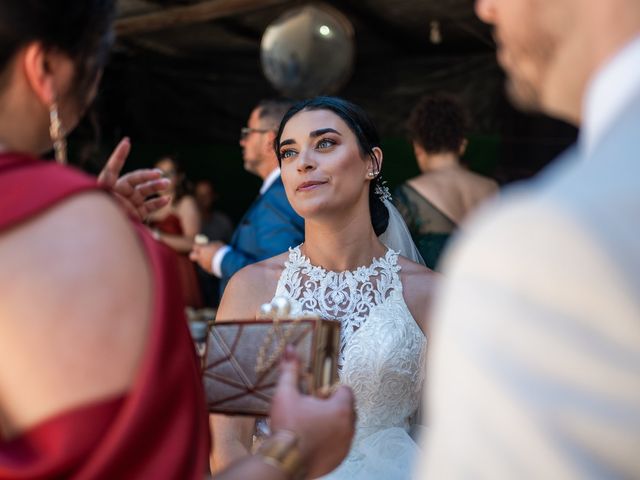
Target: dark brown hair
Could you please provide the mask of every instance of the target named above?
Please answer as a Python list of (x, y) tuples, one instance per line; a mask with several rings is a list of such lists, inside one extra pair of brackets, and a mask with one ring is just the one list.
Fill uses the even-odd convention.
[(335, 97), (320, 96), (309, 100), (304, 100), (297, 103), (287, 112), (283, 118), (277, 133), (274, 147), (279, 161), (281, 164), (280, 142), (285, 125), (294, 115), (303, 110), (329, 110), (341, 117), (357, 138), (361, 155), (370, 157), (378, 172), (378, 176), (370, 182), (369, 195), (369, 204), (371, 220), (376, 235), (380, 235), (385, 232), (388, 225), (389, 217), (388, 210), (376, 192), (376, 186), (382, 186), (381, 173), (382, 167), (372, 149), (380, 146), (380, 139), (377, 129), (368, 115), (361, 107), (341, 98)]
[(411, 113), (407, 125), (411, 140), (418, 143), (427, 153), (458, 152), (466, 136), (469, 123), (469, 116), (466, 110), (455, 97), (443, 93), (429, 96), (422, 97)]
[(115, 13), (115, 0), (1, 0), (0, 5), (0, 89), (5, 87), (7, 69), (18, 50), (31, 42), (41, 42), (45, 48), (59, 51), (69, 56), (75, 64), (75, 75), (74, 84), (71, 91), (80, 109), (87, 106), (89, 92), (105, 63), (113, 38), (111, 27)]

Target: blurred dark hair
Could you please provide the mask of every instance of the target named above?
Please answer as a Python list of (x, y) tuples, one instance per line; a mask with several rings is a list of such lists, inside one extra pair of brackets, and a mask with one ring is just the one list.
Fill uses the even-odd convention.
[(312, 99), (300, 101), (291, 107), (284, 116), (280, 124), (276, 137), (274, 146), (279, 163), (281, 163), (280, 146), (281, 135), (286, 124), (294, 115), (304, 110), (329, 110), (339, 116), (347, 125), (356, 136), (362, 156), (369, 156), (379, 173), (377, 177), (370, 182), (369, 201), (371, 220), (375, 232), (378, 236), (385, 232), (388, 225), (389, 217), (388, 211), (381, 199), (375, 192), (376, 186), (381, 185), (381, 174), (382, 166), (373, 152), (373, 147), (380, 147), (380, 139), (377, 129), (368, 115), (362, 108), (342, 98), (321, 96)]
[(0, 5), (0, 89), (5, 88), (7, 68), (17, 51), (31, 42), (41, 42), (45, 48), (58, 51), (69, 56), (75, 65), (75, 79), (71, 90), (79, 108), (83, 109), (87, 106), (89, 93), (99, 73), (104, 66), (113, 40), (111, 27), (115, 13), (115, 0), (71, 0), (67, 1), (49, 0), (1, 0)]
[(159, 157), (154, 165), (157, 166), (161, 161), (168, 160), (173, 164), (175, 172), (175, 179), (173, 203), (176, 203), (184, 197), (188, 195), (193, 195), (194, 188), (192, 182), (187, 177), (181, 162), (176, 154), (167, 154)]
[(437, 94), (422, 97), (411, 112), (407, 125), (411, 140), (418, 143), (427, 153), (458, 152), (465, 139), (469, 125), (469, 116), (467, 111), (455, 97), (444, 94)]
[(284, 99), (265, 99), (260, 101), (256, 107), (259, 108), (258, 118), (262, 121), (263, 127), (275, 130), (278, 128), (282, 119), (286, 113), (293, 105), (292, 101)]

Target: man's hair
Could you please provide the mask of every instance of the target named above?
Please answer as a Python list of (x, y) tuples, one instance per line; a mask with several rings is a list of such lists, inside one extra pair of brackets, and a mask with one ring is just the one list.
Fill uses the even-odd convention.
[(411, 140), (418, 143), (428, 153), (457, 152), (464, 141), (469, 123), (468, 112), (455, 97), (443, 94), (422, 97), (411, 113), (407, 125)]
[(292, 101), (284, 99), (267, 99), (262, 101), (256, 106), (259, 110), (258, 116), (261, 121), (262, 127), (277, 131), (281, 121), (287, 111), (292, 107), (293, 103)]

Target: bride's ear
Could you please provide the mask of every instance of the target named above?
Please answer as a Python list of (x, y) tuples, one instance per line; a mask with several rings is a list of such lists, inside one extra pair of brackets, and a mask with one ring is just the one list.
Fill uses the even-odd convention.
[[(371, 158), (371, 170), (378, 173), (382, 170), (383, 160), (383, 154), (382, 150), (378, 147), (374, 147), (371, 151), (374, 158)], [(374, 160), (375, 157), (375, 162)]]

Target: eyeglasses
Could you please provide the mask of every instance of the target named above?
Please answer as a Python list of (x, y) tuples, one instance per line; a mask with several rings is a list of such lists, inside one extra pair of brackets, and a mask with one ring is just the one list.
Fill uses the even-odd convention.
[(271, 129), (260, 129), (248, 127), (242, 127), (241, 130), (240, 135), (240, 139), (244, 139), (250, 135), (252, 133), (266, 133), (272, 131)]

